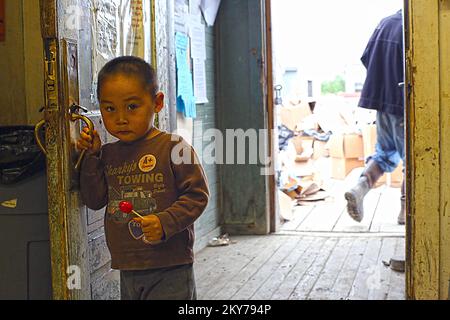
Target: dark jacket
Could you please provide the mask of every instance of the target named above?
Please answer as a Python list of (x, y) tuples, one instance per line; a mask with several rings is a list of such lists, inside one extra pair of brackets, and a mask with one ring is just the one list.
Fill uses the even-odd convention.
[(395, 14), (383, 19), (378, 26), (371, 37), (363, 54), (361, 60), (367, 71), (367, 75), (358, 106), (365, 108), (372, 109), (398, 115), (403, 115), (404, 111), (404, 88), (398, 85), (404, 81), (404, 71), (402, 14), (401, 10)]

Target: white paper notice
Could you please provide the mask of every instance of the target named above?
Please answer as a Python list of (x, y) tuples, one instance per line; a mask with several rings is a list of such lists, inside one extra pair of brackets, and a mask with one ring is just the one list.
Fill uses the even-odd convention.
[(175, 27), (175, 31), (178, 32), (186, 34), (188, 33), (188, 23), (189, 25), (188, 16), (189, 6), (184, 3), (184, 0), (176, 0), (175, 4), (174, 21)]
[(204, 24), (191, 22), (190, 26), (191, 48), (191, 58), (196, 59), (201, 59), (206, 60), (206, 45), (205, 32), (205, 28)]
[(191, 21), (198, 22), (196, 23), (201, 23), (201, 17), (200, 4), (201, 0), (189, 0), (189, 12), (191, 17)]
[(201, 2), (200, 6), (208, 26), (213, 26), (215, 21), (220, 4), (221, 0), (201, 0)]
[(208, 103), (207, 95), (206, 80), (205, 60), (201, 59), (193, 59), (194, 86), (194, 92), (195, 100), (196, 104), (201, 104)]

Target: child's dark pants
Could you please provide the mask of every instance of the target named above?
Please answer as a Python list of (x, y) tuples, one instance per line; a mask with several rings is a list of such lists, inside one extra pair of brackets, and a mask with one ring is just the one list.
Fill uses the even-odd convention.
[(121, 300), (197, 300), (194, 271), (192, 263), (173, 267), (134, 271), (120, 271), (121, 289)]

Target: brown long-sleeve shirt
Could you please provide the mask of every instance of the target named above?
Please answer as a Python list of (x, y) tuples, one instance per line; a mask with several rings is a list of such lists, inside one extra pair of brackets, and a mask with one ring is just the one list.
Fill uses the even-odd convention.
[[(105, 219), (105, 231), (107, 244), (111, 254), (113, 269), (128, 270), (141, 270), (193, 263), (194, 222), (203, 212), (208, 202), (209, 192), (205, 173), (193, 148), (178, 136), (163, 132), (150, 139), (146, 138), (130, 143), (119, 142), (103, 145), (100, 157), (88, 156), (83, 161), (80, 180), (82, 199), (89, 208), (97, 210), (106, 206)], [(122, 213), (118, 208), (121, 201), (132, 202), (135, 211), (143, 215), (154, 214), (159, 217), (164, 231), (164, 240), (158, 244), (149, 244), (145, 242), (140, 225), (133, 221), (134, 215)]]

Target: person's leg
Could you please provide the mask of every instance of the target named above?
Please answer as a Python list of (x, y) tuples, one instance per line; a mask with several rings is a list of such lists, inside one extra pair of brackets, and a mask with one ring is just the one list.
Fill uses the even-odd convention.
[(375, 154), (369, 157), (367, 160), (366, 166), (357, 183), (355, 186), (344, 194), (347, 201), (347, 210), (350, 216), (357, 222), (361, 222), (364, 216), (363, 206), (364, 198), (366, 195), (384, 173), (385, 172), (392, 172), (396, 167), (400, 159), (397, 153), (395, 144), (390, 115), (384, 112), (377, 112), (377, 142), (375, 148)]
[(391, 115), (392, 119), (393, 129), (395, 133), (395, 141), (396, 149), (401, 158), (403, 162), (403, 169), (402, 167), (403, 175), (403, 179), (401, 189), (401, 198), (400, 196), (401, 204), (401, 208), (397, 220), (398, 224), (403, 225), (405, 224), (406, 216), (406, 198), (405, 165), (406, 165), (405, 158), (405, 138), (404, 117), (403, 115), (399, 116)]
[(403, 174), (403, 179), (401, 189), (401, 198), (400, 196), (401, 204), (401, 208), (397, 219), (397, 223), (401, 225), (404, 225), (406, 221), (406, 199), (405, 178), (405, 174)]
[(136, 294), (136, 290), (134, 290), (134, 271), (120, 271), (120, 288), (121, 300), (134, 300), (138, 299), (138, 295)]
[(136, 285), (137, 299), (142, 300), (196, 300), (197, 298), (194, 272), (192, 263), (173, 267), (153, 269), (140, 271), (136, 271), (134, 280)]

